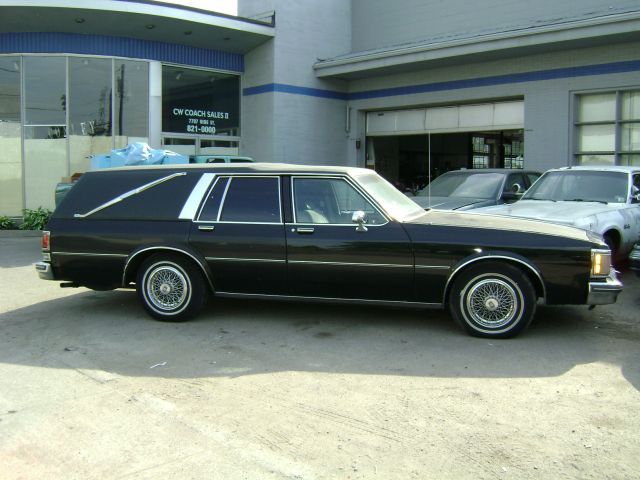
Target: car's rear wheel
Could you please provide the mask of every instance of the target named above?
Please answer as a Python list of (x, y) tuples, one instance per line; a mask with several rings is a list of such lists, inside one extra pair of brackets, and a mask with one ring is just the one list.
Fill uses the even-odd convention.
[(505, 263), (495, 262), (482, 262), (465, 269), (454, 281), (449, 298), (449, 306), (452, 316), (460, 326), (473, 336), (493, 338), (507, 338), (515, 336), (524, 330), (531, 322), (535, 313), (537, 300), (535, 290), (529, 278), (517, 267)]
[(163, 321), (177, 322), (189, 320), (199, 313), (204, 304), (207, 294), (203, 275), (191, 261), (175, 255), (154, 255), (145, 260), (138, 271), (137, 280), (137, 293), (145, 309), (153, 318)]

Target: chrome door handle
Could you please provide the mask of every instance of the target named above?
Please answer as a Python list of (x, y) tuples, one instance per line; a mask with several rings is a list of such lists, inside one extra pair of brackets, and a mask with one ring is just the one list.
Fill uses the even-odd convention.
[(214, 230), (215, 227), (212, 225), (199, 225), (198, 228), (199, 231), (205, 231), (209, 232)]
[(300, 234), (310, 234), (314, 233), (315, 229), (311, 227), (299, 227), (295, 229), (296, 232)]

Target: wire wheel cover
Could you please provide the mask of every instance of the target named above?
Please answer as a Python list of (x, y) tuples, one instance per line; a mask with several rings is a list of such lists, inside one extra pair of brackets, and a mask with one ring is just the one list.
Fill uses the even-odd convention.
[(165, 311), (171, 311), (180, 308), (185, 302), (189, 295), (189, 283), (184, 273), (175, 267), (165, 265), (153, 269), (148, 275), (146, 283), (146, 290), (148, 298), (155, 308)]
[(512, 285), (502, 280), (494, 278), (489, 278), (471, 285), (465, 297), (467, 310), (472, 319), (479, 324), (485, 327), (492, 328), (500, 328), (511, 322), (518, 313), (519, 307), (519, 299), (521, 296)]

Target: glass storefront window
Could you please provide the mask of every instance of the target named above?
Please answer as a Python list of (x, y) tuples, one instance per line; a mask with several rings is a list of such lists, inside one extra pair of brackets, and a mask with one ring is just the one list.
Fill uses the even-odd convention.
[(239, 76), (208, 71), (190, 69), (171, 66), (163, 66), (162, 75), (163, 119), (162, 126), (163, 132), (178, 134), (240, 136), (240, 120), (239, 115), (240, 83)]
[(66, 126), (67, 99), (66, 92), (66, 57), (38, 57), (34, 56), (23, 58), (25, 91), (24, 162), (25, 207), (32, 209), (42, 207), (53, 209), (55, 185), (68, 173)]
[(19, 216), (23, 207), (22, 168), (20, 98), (20, 81), (21, 59), (17, 57), (0, 57), (0, 215)]
[(136, 61), (114, 60), (114, 76), (115, 96), (114, 109), (115, 113), (114, 124), (114, 131), (116, 148), (121, 148), (132, 142), (148, 142), (149, 134), (148, 130), (149, 102), (149, 65), (145, 62)]
[(112, 149), (111, 129), (112, 123), (112, 84), (111, 80), (112, 64), (111, 59), (85, 58), (73, 57), (69, 59), (69, 138), (70, 160), (70, 173), (83, 172), (90, 168), (90, 156), (108, 152)]
[(44, 57), (28, 56), (23, 59), (24, 70), (25, 100), (25, 124), (32, 125), (66, 125), (66, 110), (67, 106), (66, 91), (66, 57)]

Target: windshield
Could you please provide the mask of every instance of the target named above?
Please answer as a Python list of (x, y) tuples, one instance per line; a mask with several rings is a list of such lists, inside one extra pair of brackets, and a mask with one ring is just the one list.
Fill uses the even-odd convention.
[(499, 173), (454, 172), (441, 175), (424, 188), (418, 192), (417, 196), (449, 197), (495, 199), (502, 186), (504, 176)]
[(567, 170), (549, 172), (540, 177), (521, 199), (534, 200), (569, 201), (580, 201), (610, 203), (626, 203), (628, 195), (628, 178), (624, 172), (602, 171)]
[(414, 202), (383, 178), (373, 172), (370, 173), (365, 171), (356, 173), (352, 175), (357, 181), (379, 204), (382, 208), (394, 218), (401, 221), (420, 214), (425, 214), (424, 209)]

